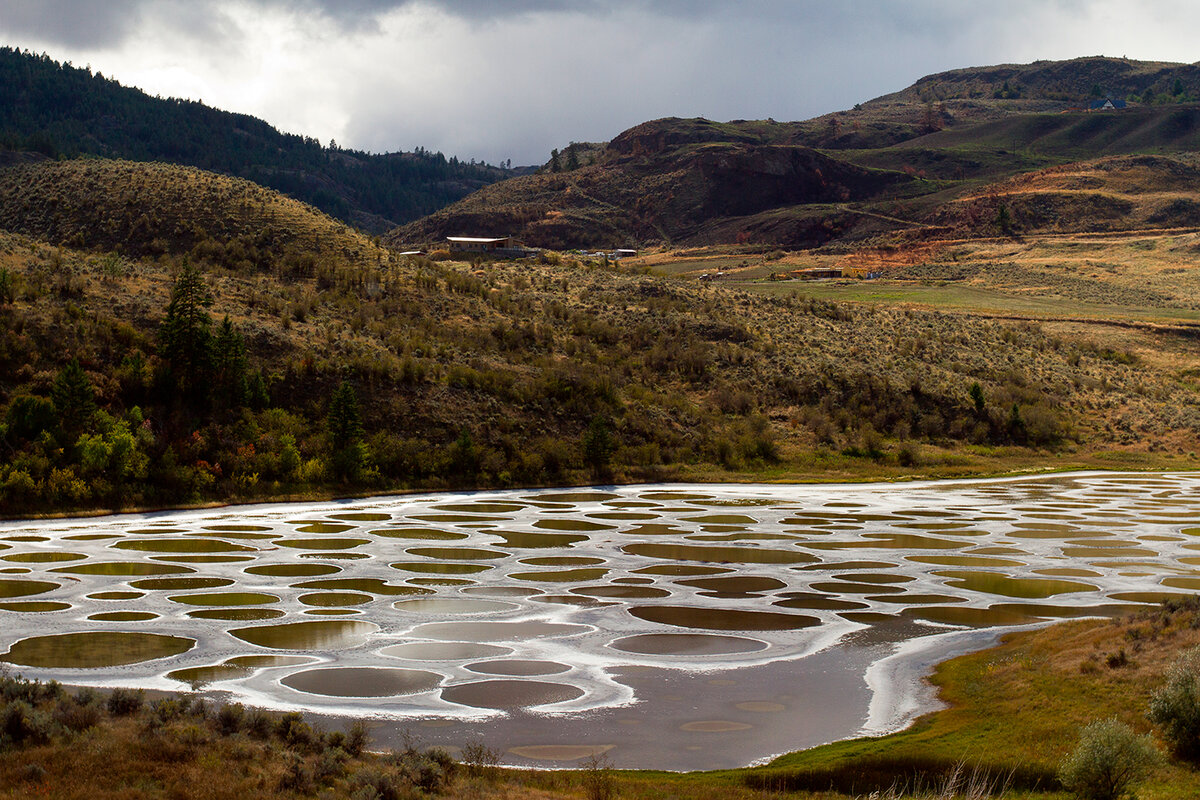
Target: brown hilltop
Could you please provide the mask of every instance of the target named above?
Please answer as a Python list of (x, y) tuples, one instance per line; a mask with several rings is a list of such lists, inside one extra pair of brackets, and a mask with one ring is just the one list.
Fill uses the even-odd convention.
[[(714, 231), (730, 218), (751, 216), (783, 207), (865, 200), (910, 181), (902, 174), (861, 167), (829, 157), (813, 149), (787, 142), (795, 136), (794, 126), (754, 122), (723, 123), (670, 118), (640, 125), (614, 138), (595, 163), (569, 172), (544, 172), (507, 181), (481, 191), (429, 217), (398, 229), (388, 237), (395, 242), (436, 242), (445, 236), (470, 231), (510, 233), (531, 245), (555, 248), (620, 245), (630, 241), (703, 242), (714, 240)], [(819, 244), (829, 236), (814, 230), (796, 238), (794, 245)]]

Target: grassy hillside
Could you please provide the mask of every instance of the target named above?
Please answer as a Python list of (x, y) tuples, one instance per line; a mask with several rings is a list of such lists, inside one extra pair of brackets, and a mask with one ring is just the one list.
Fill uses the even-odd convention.
[[(1164, 335), (1159, 344), (1170, 360), (1150, 360), (1110, 346), (1093, 332), (1054, 334), (1032, 325), (883, 306), (841, 305), (788, 292), (744, 293), (546, 254), (539, 262), (464, 264), (398, 257), (299, 204), (228, 178), (160, 165), (49, 162), (0, 170), (0, 219), (27, 232), (0, 239), (0, 393), (6, 448), (0, 475), (6, 510), (21, 511), (161, 504), (319, 492), (699, 477), (825, 477), (941, 475), (1042, 464), (1190, 463), (1200, 425), (1191, 373), (1200, 360), (1186, 336)], [(164, 324), (188, 264), (212, 296), (206, 351), (196, 356)], [(132, 195), (152, 198), (153, 226), (130, 225)], [(332, 399), (344, 382), (356, 399), (361, 427)], [(246, 237), (266, 219), (275, 220), (252, 256)]]
[(365, 230), (380, 232), (433, 211), (509, 174), (500, 168), (466, 163), (421, 149), (409, 153), (371, 154), (322, 144), (312, 138), (282, 133), (258, 118), (213, 109), (199, 102), (153, 97), (89, 70), (4, 46), (0, 51), (0, 150), (33, 150), (52, 157), (86, 155), (183, 164), (245, 178), (286, 193)]

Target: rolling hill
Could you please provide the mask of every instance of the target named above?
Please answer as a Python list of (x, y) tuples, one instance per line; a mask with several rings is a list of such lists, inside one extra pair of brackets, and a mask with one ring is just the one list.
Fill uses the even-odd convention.
[(60, 63), (48, 57), (5, 47), (0, 48), (0, 149), (37, 151), (49, 156), (88, 155), (130, 160), (171, 162), (244, 178), (293, 196), (364, 230), (378, 233), (427, 214), (511, 173), (483, 164), (470, 164), (420, 149), (415, 152), (372, 154), (322, 144), (311, 138), (283, 133), (255, 117), (218, 110), (193, 101), (155, 97), (84, 68)]
[[(1169, 365), (1118, 354), (1098, 344), (1093, 332), (1050, 335), (1032, 324), (883, 306), (840, 305), (787, 293), (744, 293), (546, 254), (542, 259), (488, 267), (399, 256), (309, 207), (237, 179), (171, 165), (84, 160), (0, 167), (0, 434), (6, 443), (0, 473), (3, 507), (15, 511), (148, 505), (328, 492), (748, 475), (957, 474), (989, 463), (1074, 458), (1072, 451), (1129, 447), (1200, 428), (1192, 404), (1164, 404), (1196, 357), (1173, 333), (1161, 342), (1174, 354)], [(208, 356), (186, 363), (163, 323), (189, 270), (198, 270), (193, 297), (211, 296)], [(356, 396), (362, 426), (348, 444), (335, 436), (332, 397), (344, 384)], [(93, 404), (98, 412), (73, 419), (59, 410)], [(1117, 423), (1131, 415), (1140, 420), (1136, 432)]]
[[(1200, 148), (1200, 66), (1099, 58), (959, 70), (923, 78), (908, 89), (857, 105), (854, 109), (803, 122), (743, 121), (720, 123), (702, 119), (663, 119), (636, 126), (589, 153), (590, 163), (570, 171), (545, 167), (541, 173), (494, 184), (426, 218), (389, 233), (390, 242), (432, 243), (452, 234), (514, 235), (535, 246), (592, 248), (644, 244), (687, 246), (721, 243), (805, 248), (831, 243), (854, 245), (943, 220), (966, 198), (997, 192), (984, 187), (1020, 174), (1078, 161), (1117, 155), (1189, 153)], [(1138, 98), (1118, 113), (1087, 113), (1084, 109), (1097, 97)], [(1063, 227), (1087, 228), (1093, 209), (1103, 229), (1105, 210), (1079, 205), (1075, 222), (1061, 220)], [(1153, 225), (1189, 225), (1189, 211), (1163, 208)]]

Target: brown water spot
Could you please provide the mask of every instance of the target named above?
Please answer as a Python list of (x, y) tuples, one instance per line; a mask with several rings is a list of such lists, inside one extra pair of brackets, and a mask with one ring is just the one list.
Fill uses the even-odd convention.
[(387, 513), (369, 512), (355, 512), (349, 513), (332, 514), (328, 516), (330, 519), (356, 522), (377, 522), (390, 520), (393, 516)]
[(814, 556), (802, 552), (756, 548), (681, 545), (654, 543), (639, 543), (623, 546), (622, 551), (632, 555), (676, 561), (691, 561), (725, 563), (764, 564), (791, 564), (817, 561)]
[(899, 565), (891, 562), (873, 561), (860, 561), (828, 562), (823, 562), (793, 569), (804, 571), (824, 570), (838, 570), (842, 571), (857, 570), (872, 570), (897, 569)]
[(101, 563), (92, 563), (56, 568), (52, 572), (76, 574), (112, 576), (145, 576), (194, 573), (194, 569), (186, 567), (155, 563), (133, 562), (105, 562)]
[(534, 566), (548, 566), (553, 567), (576, 566), (587, 566), (601, 564), (605, 563), (605, 559), (592, 557), (568, 556), (559, 556), (555, 557), (539, 557), (520, 559), (519, 563)]
[(469, 534), (425, 528), (396, 528), (370, 531), (374, 535), (388, 538), (417, 540), (440, 541), (460, 540), (469, 538)]
[(620, 532), (624, 535), (636, 536), (640, 537), (647, 536), (682, 536), (689, 533), (689, 529), (680, 527), (673, 524), (661, 523), (647, 523), (637, 525), (626, 529)]
[(459, 597), (431, 597), (418, 599), (397, 601), (394, 606), (397, 610), (421, 614), (461, 614), (496, 613), (516, 609), (518, 605), (501, 601)]
[(228, 586), (234, 583), (233, 579), (197, 577), (187, 577), (183, 578), (159, 578), (134, 581), (129, 584), (133, 587), (144, 590), (186, 590), (212, 588)]
[(409, 634), (414, 637), (453, 641), (490, 642), (521, 641), (538, 638), (554, 638), (586, 633), (592, 629), (588, 626), (575, 624), (534, 621), (522, 622), (440, 622), (421, 624)]
[(342, 616), (357, 615), (362, 613), (361, 609), (350, 608), (325, 607), (327, 608), (311, 608), (304, 610), (304, 614), (310, 616)]
[(1047, 569), (1037, 569), (1033, 570), (1035, 573), (1051, 577), (1067, 577), (1098, 578), (1102, 577), (1102, 574), (1093, 570), (1078, 568), (1049, 568)]
[(691, 732), (723, 733), (728, 732), (743, 731), (753, 728), (751, 724), (729, 721), (707, 720), (686, 723), (680, 726), (680, 730)]
[(740, 576), (714, 577), (675, 581), (681, 585), (693, 587), (704, 590), (699, 593), (705, 596), (726, 597), (749, 596), (753, 594), (766, 592), (784, 588), (788, 584), (775, 578), (760, 576)]
[(786, 599), (775, 602), (771, 605), (783, 608), (806, 610), (831, 610), (838, 611), (870, 608), (867, 604), (861, 602), (838, 599), (827, 594), (808, 592), (788, 592), (783, 594)]
[(532, 598), (533, 602), (545, 603), (549, 603), (581, 607), (596, 608), (615, 605), (615, 603), (601, 600), (596, 598), (576, 595), (563, 595), (545, 594)]
[(116, 612), (106, 612), (89, 615), (88, 619), (98, 621), (131, 622), (136, 621), (144, 621), (158, 618), (160, 615), (152, 612), (134, 611), (120, 611)]
[(188, 617), (198, 619), (236, 621), (254, 621), (279, 618), (285, 615), (284, 610), (263, 608), (231, 608), (221, 609), (204, 609), (187, 612)]
[(559, 531), (590, 532), (609, 530), (615, 530), (616, 526), (577, 519), (542, 519), (533, 523), (534, 527), (547, 530)]
[(0, 598), (11, 598), (22, 597), (40, 594), (59, 588), (61, 584), (55, 582), (17, 579), (0, 579)]
[(411, 572), (449, 575), (468, 574), (473, 574), (493, 569), (491, 565), (467, 563), (410, 562), (398, 562), (390, 564), (391, 568)]
[(759, 524), (759, 520), (746, 515), (732, 514), (707, 514), (697, 516), (681, 517), (680, 521), (699, 523), (742, 526)]
[(688, 565), (662, 564), (637, 569), (632, 571), (637, 574), (668, 576), (699, 576), (723, 574), (733, 572), (730, 568), (706, 566)]
[(83, 554), (64, 552), (26, 552), (5, 555), (1, 558), (5, 561), (16, 563), (48, 563), (74, 561), (82, 560), (88, 557)]
[(1200, 591), (1200, 577), (1165, 577), (1161, 582), (1164, 586), (1176, 588)]
[(362, 621), (330, 620), (291, 623), (235, 629), (228, 632), (239, 639), (263, 647), (278, 649), (305, 650), (336, 650), (353, 648), (365, 642), (369, 635), (380, 629), (376, 624)]
[(86, 596), (91, 599), (111, 601), (137, 599), (145, 596), (145, 593), (134, 591), (105, 591), (93, 593)]
[(820, 625), (820, 619), (804, 615), (734, 609), (715, 609), (675, 606), (642, 606), (627, 610), (632, 616), (646, 621), (682, 627), (710, 630), (737, 630), (748, 631), (795, 630)]
[(339, 578), (337, 579), (322, 579), (306, 581), (293, 584), (293, 588), (353, 591), (388, 596), (398, 596), (431, 594), (432, 590), (406, 585), (392, 585), (381, 579), (365, 578)]
[(670, 596), (670, 592), (660, 588), (645, 586), (611, 585), (599, 585), (601, 586), (582, 587), (571, 589), (573, 593), (586, 596), (600, 598), (633, 599), (656, 599)]
[(659, 514), (643, 512), (621, 511), (613, 511), (587, 514), (585, 516), (589, 518), (608, 520), (629, 521), (642, 521), (660, 518)]
[(418, 556), (441, 560), (488, 560), (505, 558), (510, 555), (505, 552), (472, 548), (441, 547), (437, 548), (424, 547), (408, 548), (407, 553)]
[(387, 697), (413, 694), (431, 690), (440, 684), (443, 676), (437, 673), (411, 669), (362, 667), (335, 667), (304, 670), (284, 677), (280, 683), (298, 691), (317, 695), (337, 697)]
[(679, 501), (709, 501), (717, 499), (712, 495), (693, 493), (678, 491), (655, 491), (639, 494), (640, 498), (648, 500)]
[[(97, 533), (93, 534), (81, 534), (66, 536), (63, 537), (64, 540), (77, 541), (101, 541), (122, 538), (123, 535), (118, 533)], [(0, 544), (0, 549), (8, 549), (12, 545)]]
[(425, 577), (423, 578), (409, 578), (404, 581), (408, 584), (419, 586), (469, 586), (477, 582), (469, 579), (441, 577)]
[(464, 512), (488, 514), (507, 514), (519, 511), (527, 507), (522, 503), (482, 502), (471, 502), (467, 503), (453, 503), (437, 505), (430, 507), (434, 510), (455, 512), (459, 511)]
[[(231, 531), (215, 531), (211, 528), (206, 528), (199, 532), (190, 532), (185, 535), (192, 536), (206, 536), (211, 537), (212, 533), (217, 533), (223, 539), (233, 539), (256, 540), (270, 539), (275, 537), (279, 534), (272, 532), (244, 531), (239, 532)], [(272, 529), (265, 529), (269, 531)]]
[(292, 539), (277, 539), (273, 543), (278, 546), (295, 549), (312, 550), (342, 550), (351, 549), (369, 543), (368, 539), (345, 537), (347, 538), (314, 538)]
[(122, 666), (177, 655), (188, 651), (197, 643), (192, 639), (156, 634), (128, 632), (83, 632), (34, 637), (20, 640), (11, 647), (2, 660), (24, 666), (55, 668), (85, 669)]
[(894, 573), (883, 573), (877, 574), (871, 573), (856, 572), (847, 574), (837, 574), (833, 576), (835, 579), (852, 581), (853, 582), (873, 584), (889, 584), (906, 583), (915, 580), (914, 576), (896, 574)]
[(187, 684), (200, 685), (248, 676), (258, 669), (298, 665), (313, 662), (312, 658), (300, 656), (243, 656), (231, 658), (220, 664), (189, 668), (168, 672), (167, 677)]
[(507, 752), (522, 758), (541, 761), (576, 761), (602, 755), (614, 749), (615, 745), (529, 745), (510, 748)]
[(216, 539), (192, 538), (170, 538), (166, 539), (152, 539), (122, 540), (109, 545), (111, 548), (144, 552), (173, 553), (207, 553), (253, 551), (256, 549), (249, 546), (236, 544)]
[(736, 708), (743, 711), (758, 713), (773, 713), (785, 711), (787, 707), (782, 704), (774, 702), (764, 701), (748, 701), (735, 704)]
[(424, 522), (445, 523), (464, 523), (488, 521), (503, 522), (512, 521), (506, 516), (471, 515), (459, 514), (433, 513), (429, 514), (408, 514), (407, 518)]
[(894, 594), (903, 593), (903, 589), (899, 587), (867, 583), (863, 583), (848, 581), (822, 581), (811, 583), (810, 588), (815, 591), (836, 594), (866, 595), (875, 594)]
[(326, 522), (328, 521), (320, 520), (318, 521), (293, 521), (291, 524), (297, 525), (297, 532), (302, 533), (325, 534), (335, 534), (344, 532), (353, 529), (358, 526)]
[(938, 571), (936, 575), (948, 578), (947, 585), (972, 591), (1009, 597), (1036, 599), (1060, 594), (1085, 591), (1096, 591), (1097, 587), (1091, 584), (1058, 579), (1038, 578), (1013, 578), (1000, 573), (979, 571)]
[(677, 656), (734, 654), (756, 652), (767, 649), (769, 645), (763, 641), (741, 637), (711, 634), (640, 634), (621, 638), (609, 644), (610, 648), (624, 652), (646, 655)]
[(1001, 567), (1017, 567), (1024, 566), (1025, 562), (1016, 560), (982, 556), (907, 556), (906, 560), (919, 563), (948, 566), (956, 566)]
[(572, 667), (568, 665), (555, 662), (530, 660), (497, 660), (473, 663), (465, 666), (467, 670), (482, 674), (524, 677), (558, 674), (569, 671)]
[(243, 571), (248, 574), (273, 577), (306, 577), (332, 574), (342, 571), (341, 567), (335, 565), (315, 563), (296, 563), (292, 564), (273, 564), (249, 567)]
[(224, 563), (247, 561), (253, 561), (255, 556), (238, 555), (160, 555), (149, 557), (154, 560), (165, 561), (175, 563), (197, 563), (201, 564)]
[(542, 593), (542, 590), (530, 587), (520, 586), (479, 586), (463, 589), (464, 593), (474, 594), (499, 597), (528, 597)]
[(582, 569), (547, 571), (541, 571), (512, 573), (508, 577), (512, 579), (539, 582), (580, 582), (597, 580), (607, 574), (608, 569), (602, 568), (580, 568)]
[(905, 593), (900, 595), (887, 595), (869, 596), (863, 599), (876, 602), (898, 605), (937, 605), (951, 603), (962, 603), (967, 602), (966, 598), (948, 595), (936, 594)]
[(16, 601), (12, 602), (0, 602), (0, 610), (13, 612), (34, 613), (42, 613), (66, 610), (72, 607), (70, 603), (58, 601)]
[(264, 526), (245, 524), (221, 524), (217, 525), (207, 526), (202, 529), (217, 532), (269, 532), (273, 529), (268, 526)]
[(279, 597), (270, 594), (253, 592), (213, 592), (170, 596), (168, 599), (174, 602), (188, 605), (203, 606), (243, 606), (272, 604), (279, 601)]
[(351, 592), (321, 591), (302, 595), (298, 598), (299, 602), (307, 606), (328, 607), (335, 607), (354, 606), (371, 602), (374, 598), (370, 595)]
[(486, 644), (462, 642), (408, 642), (383, 648), (380, 652), (383, 655), (407, 660), (426, 661), (454, 661), (484, 658), (495, 658), (508, 655), (513, 652), (511, 648)]
[(488, 680), (445, 687), (441, 691), (442, 700), (470, 707), (507, 710), (538, 706), (574, 700), (584, 695), (584, 691), (577, 687), (564, 684), (525, 680)]

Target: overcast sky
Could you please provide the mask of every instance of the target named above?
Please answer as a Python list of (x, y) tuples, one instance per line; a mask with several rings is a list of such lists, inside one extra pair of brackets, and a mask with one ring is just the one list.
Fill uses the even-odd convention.
[(772, 0), (509, 0), (0, 0), (0, 43), (46, 53), (156, 94), (202, 100), (211, 106), (258, 115), (282, 130), (377, 152), (426, 148), (465, 158), (538, 164), (569, 141), (602, 141), (639, 122), (666, 116), (794, 120), (808, 118), (903, 88), (925, 74), (961, 67), (1103, 54), (1150, 60), (1196, 62), (1200, 7), (1194, 0)]

